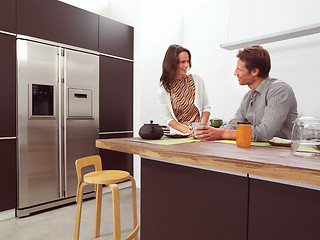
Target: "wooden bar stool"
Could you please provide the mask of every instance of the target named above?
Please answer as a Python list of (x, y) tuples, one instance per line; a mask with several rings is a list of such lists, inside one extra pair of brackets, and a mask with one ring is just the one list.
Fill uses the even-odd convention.
[[(94, 236), (95, 238), (100, 236), (101, 210), (102, 190), (102, 186), (105, 185), (111, 188), (112, 192), (113, 208), (113, 228), (114, 240), (120, 240), (121, 238), (120, 206), (120, 201), (119, 190), (117, 184), (127, 180), (131, 180), (132, 184), (132, 192), (133, 214), (133, 225), (134, 229), (126, 239), (127, 240), (133, 239), (138, 240), (139, 224), (137, 218), (136, 184), (134, 179), (129, 172), (117, 170), (102, 170), (101, 159), (99, 155), (90, 156), (78, 159), (75, 163), (78, 180), (77, 194), (76, 198), (77, 204), (76, 220), (75, 227), (74, 240), (78, 240), (79, 238), (82, 205), (83, 195), (83, 190), (84, 186), (95, 184), (96, 198), (95, 220), (94, 231)], [(90, 165), (94, 165), (95, 171), (84, 175), (82, 179), (81, 169)]]

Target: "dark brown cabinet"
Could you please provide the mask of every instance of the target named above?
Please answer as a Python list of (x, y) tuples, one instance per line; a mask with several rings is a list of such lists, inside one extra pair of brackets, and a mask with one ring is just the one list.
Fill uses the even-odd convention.
[(100, 56), (100, 70), (99, 101), (99, 106), (100, 110), (99, 114), (100, 118), (99, 125), (100, 123), (100, 132), (133, 131), (133, 62), (110, 57)]
[(250, 179), (249, 217), (248, 232), (248, 239), (251, 240), (284, 240), (282, 239), (299, 240), (306, 239), (311, 240), (315, 240), (319, 239), (320, 233), (319, 223), (320, 209), (320, 191), (293, 186), (254, 179)]
[(1, 189), (0, 208), (0, 212), (3, 211), (16, 208), (16, 202), (17, 194), (16, 187), (17, 183), (16, 166), (16, 140), (0, 140), (0, 156), (1, 162), (0, 175)]
[(202, 239), (237, 240), (246, 240), (247, 234), (247, 220), (248, 178), (239, 176), (221, 173), (190, 167), (176, 165), (171, 163), (166, 163), (142, 158), (141, 165), (141, 239), (145, 240), (179, 239), (189, 240)]
[(7, 137), (16, 137), (16, 78), (16, 52), (15, 37), (13, 36), (0, 33), (0, 67), (1, 84), (0, 105), (1, 112), (0, 129), (0, 140), (0, 158), (1, 162), (0, 175), (0, 182), (3, 182), (2, 186), (0, 202), (0, 211), (12, 209), (16, 207), (17, 177), (16, 172), (16, 140), (12, 139), (6, 140)]
[[(111, 138), (132, 137), (133, 133), (133, 62), (105, 56), (100, 56), (99, 91), (99, 114), (100, 136), (101, 139)], [(133, 175), (133, 156), (129, 154), (106, 150), (100, 150), (103, 166), (103, 170), (112, 169), (129, 171)], [(113, 132), (119, 132), (116, 134)]]
[(0, 31), (4, 31), (12, 33), (15, 33), (16, 31), (16, 0), (1, 0), (0, 3)]
[(98, 51), (98, 41), (99, 17), (98, 15), (72, 6), (56, 0), (17, 0), (17, 32), (20, 34), (66, 44), (92, 50)]
[(133, 59), (133, 45), (134, 31), (132, 27), (101, 16), (99, 16), (99, 52), (108, 54), (120, 57), (129, 59)]
[[(104, 170), (122, 170), (130, 172), (133, 177), (133, 156), (134, 155), (125, 153), (113, 151), (109, 150), (99, 149), (100, 155), (102, 159), (102, 166)], [(100, 134), (100, 139), (121, 138), (128, 137), (132, 137), (133, 133), (119, 133), (117, 134)]]
[(16, 37), (0, 33), (0, 67), (1, 65), (0, 72), (1, 91), (0, 98), (0, 107), (1, 111), (0, 128), (0, 137), (16, 137), (16, 51), (15, 38)]

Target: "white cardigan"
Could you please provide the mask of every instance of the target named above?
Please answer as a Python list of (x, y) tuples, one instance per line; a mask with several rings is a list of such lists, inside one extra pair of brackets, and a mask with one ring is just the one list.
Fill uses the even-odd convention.
[[(194, 78), (195, 88), (195, 105), (198, 109), (201, 116), (202, 118), (202, 113), (205, 112), (210, 112), (211, 108), (209, 105), (208, 99), (205, 87), (203, 80), (200, 76), (193, 74), (192, 73), (193, 80)], [(174, 120), (178, 122), (178, 121), (173, 111), (172, 104), (171, 106), (170, 94), (165, 90), (163, 86), (160, 86), (158, 90), (158, 102), (160, 106), (160, 109), (164, 117), (164, 119), (167, 125), (168, 125), (170, 121)], [(182, 125), (184, 124), (179, 123)]]

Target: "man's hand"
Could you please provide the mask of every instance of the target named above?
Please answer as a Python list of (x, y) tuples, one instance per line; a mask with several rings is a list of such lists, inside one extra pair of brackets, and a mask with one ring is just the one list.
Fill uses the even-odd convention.
[(200, 131), (199, 131), (195, 134), (191, 135), (195, 138), (202, 140), (215, 140), (222, 139), (223, 131), (224, 133), (225, 129), (216, 128), (209, 126), (199, 126), (201, 127), (197, 127), (196, 130), (202, 130)]
[(197, 127), (196, 130), (202, 130), (194, 134), (193, 132), (192, 136), (200, 140), (213, 140), (228, 139), (235, 140), (236, 138), (236, 131), (234, 130), (229, 130), (222, 128), (216, 128), (209, 126), (199, 126), (201, 127)]

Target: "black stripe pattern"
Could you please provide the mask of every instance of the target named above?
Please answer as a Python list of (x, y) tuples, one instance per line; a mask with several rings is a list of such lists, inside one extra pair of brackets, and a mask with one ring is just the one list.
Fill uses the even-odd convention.
[(179, 123), (189, 126), (194, 122), (200, 122), (200, 114), (197, 108), (194, 103), (195, 97), (195, 84), (191, 74), (189, 74), (179, 79), (173, 80), (170, 84), (170, 98), (173, 110), (174, 113)]

